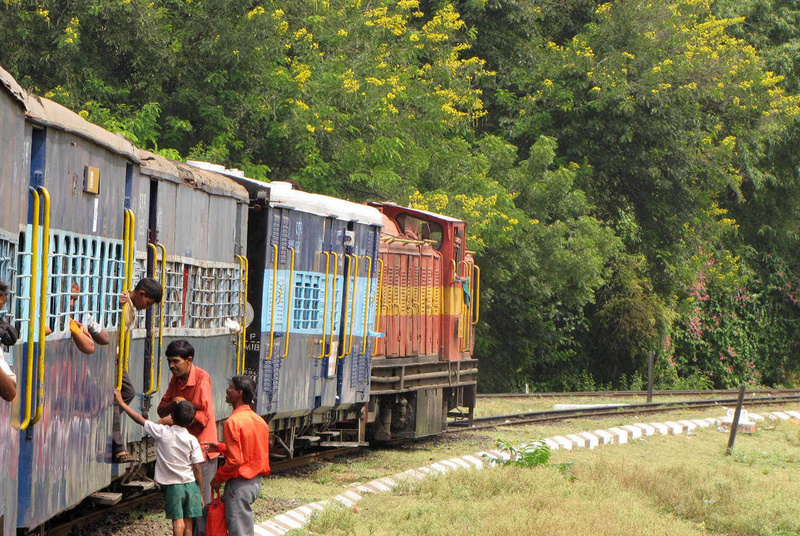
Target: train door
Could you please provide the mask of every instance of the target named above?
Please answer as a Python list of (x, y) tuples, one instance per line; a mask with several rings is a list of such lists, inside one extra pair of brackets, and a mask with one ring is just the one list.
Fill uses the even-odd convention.
[(320, 352), (317, 359), (318, 371), (313, 404), (315, 411), (326, 411), (338, 404), (337, 383), (337, 368), (339, 351), (341, 346), (341, 328), (342, 319), (346, 255), (345, 248), (345, 240), (347, 236), (347, 223), (334, 217), (326, 217), (320, 258), (322, 269), (326, 274), (326, 285), (322, 318), (322, 336), (319, 342)]
[(369, 394), (370, 365), (373, 345), (369, 336), (374, 327), (375, 309), (375, 299), (377, 292), (377, 260), (380, 237), (380, 228), (349, 222), (345, 241), (345, 274), (341, 316), (344, 320), (339, 331), (342, 343), (339, 347), (337, 369), (337, 406), (345, 407), (367, 401)]

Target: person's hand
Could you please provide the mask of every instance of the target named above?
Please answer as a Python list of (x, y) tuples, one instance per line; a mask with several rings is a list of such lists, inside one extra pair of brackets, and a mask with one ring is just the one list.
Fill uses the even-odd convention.
[(115, 399), (119, 405), (123, 404), (124, 402), (122, 398), (121, 392), (119, 389), (115, 389), (114, 392)]
[(218, 492), (219, 492), (221, 485), (221, 483), (217, 481), (215, 477), (211, 480), (210, 484), (211, 488)]
[(128, 293), (123, 293), (125, 294), (122, 294), (119, 301), (121, 306), (125, 304), (130, 302), (130, 297)]
[(171, 415), (167, 415), (159, 420), (156, 424), (161, 424), (163, 425), (170, 426), (174, 424), (173, 420)]
[(182, 397), (178, 396), (173, 399), (173, 402), (177, 404), (178, 403), (185, 401), (186, 401), (186, 399)]
[(202, 442), (201, 447), (204, 452), (219, 452), (219, 443), (215, 442)]

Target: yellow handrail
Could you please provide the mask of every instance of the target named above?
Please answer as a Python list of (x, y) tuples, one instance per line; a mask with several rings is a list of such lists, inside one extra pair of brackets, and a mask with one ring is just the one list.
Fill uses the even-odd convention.
[[(242, 311), (244, 308), (244, 282), (245, 278), (244, 273), (244, 257), (240, 255), (236, 255), (236, 258), (239, 264), (240, 276), (240, 290), (238, 299), (239, 307), (239, 319), (242, 320)], [(243, 347), (241, 334), (244, 330), (244, 326), (242, 322), (241, 328), (237, 336), (236, 372), (238, 374), (241, 367), (241, 363), (243, 354)]]
[(369, 262), (367, 270), (367, 285), (365, 302), (364, 323), (362, 339), (362, 355), (366, 355), (367, 337), (367, 329), (369, 308), (371, 289), (371, 285), (373, 262), (372, 256), (364, 255), (364, 256)]
[(279, 258), (279, 248), (277, 244), (273, 244), (273, 269), (272, 292), (271, 312), (270, 335), (270, 341), (269, 352), (267, 360), (271, 360), (272, 358), (274, 346), (274, 332), (276, 303), (277, 277), (277, 273)]
[(453, 280), (452, 283), (455, 284), (457, 279), (456, 273), (457, 271), (456, 261), (453, 259), (451, 259), (452, 267), (452, 276)]
[(352, 352), (353, 340), (353, 320), (355, 316), (355, 307), (357, 287), (359, 260), (358, 256), (354, 254), (352, 256), (355, 266), (353, 272), (353, 289), (351, 293), (352, 298), (350, 313), (349, 340), (347, 351), (347, 355)]
[[(127, 271), (127, 286), (129, 292), (133, 287), (133, 278), (135, 259), (135, 228), (136, 218), (135, 213), (130, 209), (130, 225), (128, 231), (128, 245), (129, 249)], [(124, 368), (127, 373), (129, 369), (130, 341), (131, 335), (130, 330), (126, 330), (127, 332), (125, 339), (125, 351)], [(130, 307), (134, 307), (132, 303)]]
[[(117, 358), (117, 373), (116, 388), (121, 390), (124, 367), (125, 326), (125, 308), (124, 304), (120, 312), (119, 331), (119, 336)], [(123, 272), (122, 279), (122, 294), (126, 296), (129, 292), (127, 280), (127, 269), (129, 250), (128, 246), (130, 219), (131, 214), (129, 210), (125, 208), (124, 213), (123, 236), (122, 255), (123, 253), (123, 268), (119, 271)]]
[(322, 337), (320, 342), (321, 346), (321, 352), (318, 358), (322, 358), (325, 357), (325, 338), (327, 322), (327, 308), (329, 284), (330, 264), (330, 252), (324, 251), (320, 252), (326, 256), (326, 265), (325, 288), (323, 304), (323, 316), (322, 314), (323, 322)]
[[(155, 365), (154, 361), (155, 349), (155, 332), (151, 326), (150, 349), (149, 359), (150, 363), (150, 374), (149, 378), (148, 389), (144, 394), (150, 395), (154, 393), (153, 387), (155, 382)], [(150, 241), (147, 245), (148, 249), (152, 254), (153, 258), (152, 271), (153, 277), (155, 277), (158, 264), (158, 251), (155, 244)], [(163, 301), (163, 283), (162, 285), (162, 303)]]
[(45, 359), (47, 307), (47, 298), (49, 255), (50, 207), (50, 196), (48, 190), (41, 185), (38, 189), (43, 200), (42, 261), (41, 279), (39, 297), (40, 302), (39, 319), (39, 343), (37, 405), (36, 413), (31, 420), (31, 424), (35, 424), (41, 419), (43, 412), (45, 373)]
[(245, 344), (246, 346), (246, 334), (247, 314), (249, 279), (249, 259), (245, 256), (243, 256), (245, 269), (244, 288), (244, 306), (242, 310), (242, 322), (241, 337), (243, 352), (243, 357), (239, 374), (244, 374), (245, 366), (245, 357), (244, 351), (246, 351)]
[(293, 279), (295, 264), (295, 248), (290, 247), (288, 248), (291, 252), (291, 262), (290, 273), (289, 290), (287, 312), (285, 338), (284, 351), (281, 357), (286, 358), (288, 354), (290, 337), (292, 309), (293, 289)]
[(333, 351), (333, 341), (335, 325), (336, 305), (336, 295), (338, 271), (338, 262), (339, 256), (337, 252), (330, 252), (333, 256), (334, 260), (333, 285), (331, 315), (331, 321), (329, 341), (329, 348), (324, 357), (330, 357)]
[(154, 393), (159, 391), (161, 386), (162, 371), (163, 349), (164, 315), (164, 311), (166, 298), (165, 293), (166, 293), (165, 284), (166, 279), (167, 253), (165, 246), (160, 243), (156, 246), (161, 250), (162, 256), (162, 261), (160, 279), (162, 290), (162, 299), (159, 305), (159, 332), (158, 373), (157, 384)]
[(474, 276), (475, 288), (474, 296), (473, 298), (475, 302), (475, 311), (474, 320), (471, 325), (475, 325), (479, 322), (480, 310), (480, 269), (478, 265), (473, 264), (473, 271), (476, 275)]
[(25, 412), (25, 416), (20, 425), (21, 430), (27, 429), (31, 420), (32, 395), (34, 346), (35, 338), (34, 330), (36, 319), (37, 278), (38, 274), (37, 258), (39, 253), (40, 197), (36, 189), (31, 187), (30, 191), (33, 198), (31, 250), (31, 268), (29, 314), (26, 369)]
[(379, 332), (380, 328), (380, 318), (382, 313), (383, 305), (382, 300), (383, 288), (384, 266), (384, 261), (378, 257), (379, 271), (379, 280), (378, 293), (376, 301), (376, 332)]
[[(345, 302), (344, 310), (343, 329), (343, 338), (344, 346), (341, 358), (345, 356), (346, 350), (347, 332), (348, 324), (348, 320), (350, 312), (347, 306), (347, 302)], [(346, 279), (348, 286), (351, 278), (353, 264), (353, 259), (354, 255), (348, 254), (343, 255), (349, 259)], [(353, 287), (350, 288), (350, 293), (354, 295)], [(347, 295), (343, 298), (347, 299)]]

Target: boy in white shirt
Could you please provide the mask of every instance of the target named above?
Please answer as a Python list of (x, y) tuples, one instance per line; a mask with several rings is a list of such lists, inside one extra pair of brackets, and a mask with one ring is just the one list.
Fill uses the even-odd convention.
[[(16, 343), (18, 336), (16, 329), (11, 325), (0, 319), (0, 399), (8, 401), (13, 401), (16, 396), (16, 376), (6, 361), (2, 346), (12, 346)], [(8, 296), (9, 288), (7, 284), (0, 280), (0, 311), (4, 308)]]
[(148, 420), (136, 412), (125, 403), (119, 390), (115, 390), (115, 397), (121, 409), (140, 425), (144, 426), (146, 434), (154, 438), (157, 443), (155, 474), (155, 481), (164, 489), (166, 517), (173, 521), (173, 536), (191, 536), (193, 529), (193, 518), (202, 516), (203, 503), (201, 494), (202, 484), (201, 465), (204, 461), (204, 456), (198, 441), (186, 428), (194, 419), (195, 409), (191, 402), (183, 401), (176, 404), (172, 412), (173, 425), (161, 425)]

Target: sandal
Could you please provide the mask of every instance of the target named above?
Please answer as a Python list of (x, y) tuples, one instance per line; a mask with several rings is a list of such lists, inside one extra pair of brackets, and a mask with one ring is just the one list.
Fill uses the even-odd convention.
[(125, 451), (121, 451), (114, 454), (113, 458), (113, 462), (118, 464), (131, 463), (135, 460), (130, 454)]

